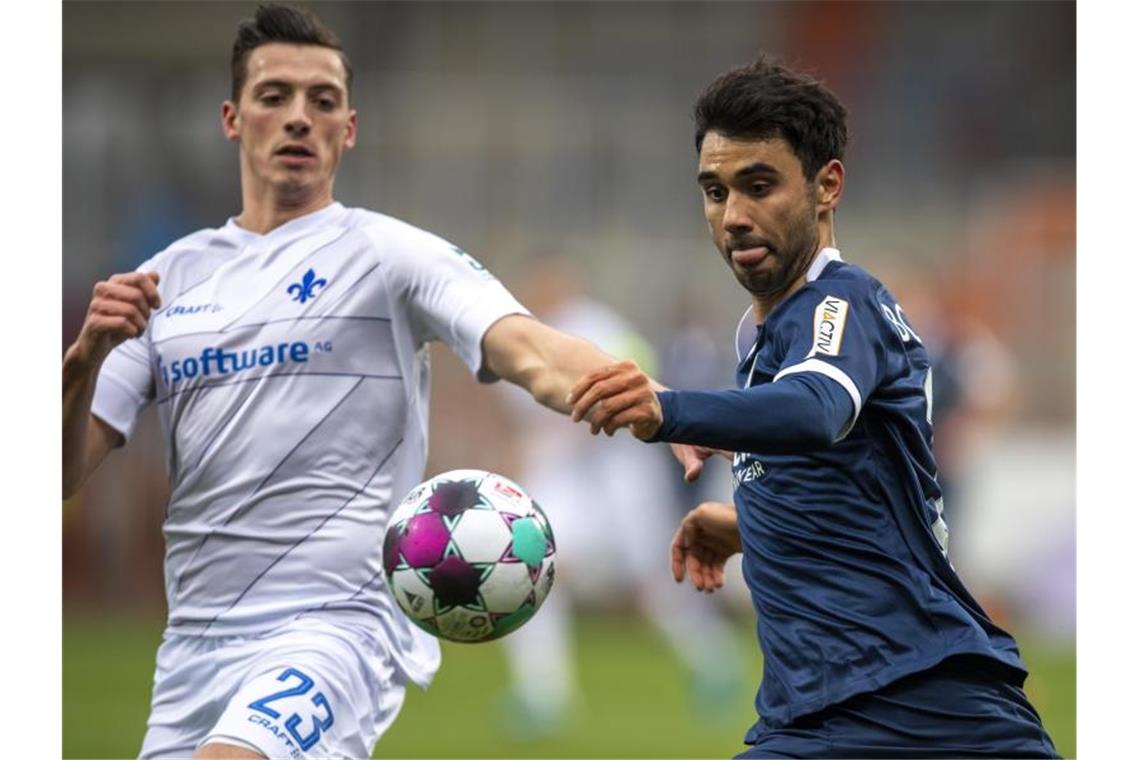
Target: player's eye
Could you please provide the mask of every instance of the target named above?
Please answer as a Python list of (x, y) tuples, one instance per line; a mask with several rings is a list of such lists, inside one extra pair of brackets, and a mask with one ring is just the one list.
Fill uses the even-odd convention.
[(771, 188), (771, 184), (764, 182), (757, 182), (751, 184), (749, 188), (750, 193), (755, 196), (761, 196), (767, 194)]
[(726, 190), (722, 187), (718, 185), (710, 185), (704, 187), (703, 191), (707, 199), (712, 202), (717, 203), (723, 202), (727, 196)]
[(271, 106), (280, 104), (283, 102), (284, 98), (282, 94), (277, 92), (269, 92), (260, 95), (258, 99), (262, 104)]

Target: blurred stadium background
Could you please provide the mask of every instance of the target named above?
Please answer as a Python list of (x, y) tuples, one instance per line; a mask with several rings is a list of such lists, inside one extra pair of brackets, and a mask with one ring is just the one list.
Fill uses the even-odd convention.
[[(690, 109), (697, 92), (721, 70), (767, 50), (824, 78), (849, 108), (848, 186), (836, 223), (845, 258), (873, 270), (898, 296), (936, 358), (936, 443), (945, 481), (954, 565), (994, 616), (1019, 637), (1032, 671), (1027, 688), (1063, 755), (1075, 755), (1075, 4), (1063, 2), (785, 3), (325, 3), (310, 4), (340, 36), (354, 64), (361, 139), (340, 172), (336, 197), (404, 219), (459, 243), (518, 291), (537, 262), (557, 255), (577, 263), (585, 291), (623, 313), (667, 360), (700, 346), (730, 352), (732, 331), (747, 302), (707, 240), (695, 184)], [(253, 3), (63, 3), (63, 347), (75, 337), (94, 281), (134, 267), (177, 236), (222, 222), (239, 208), (236, 150), (219, 133), (219, 105), (228, 93), (228, 55), (235, 23), (252, 12)], [(722, 757), (739, 750), (760, 668), (748, 603), (737, 583), (719, 601), (752, 657), (740, 688), (704, 711), (694, 706), (683, 670), (657, 632), (623, 612), (623, 596), (598, 592), (575, 630), (584, 703), (565, 733), (543, 739), (514, 739), (502, 731), (496, 696), (508, 683), (501, 649), (445, 646), (445, 665), (431, 690), (414, 694), (376, 754), (407, 757)], [(154, 652), (163, 620), (161, 523), (166, 490), (164, 459), (152, 416), (126, 449), (114, 455), (80, 495), (63, 506), (63, 750), (67, 758), (135, 755), (144, 729)], [(475, 384), (454, 356), (435, 350), (430, 474), (461, 466), (511, 473), (516, 465), (498, 394)], [(723, 360), (710, 382), (731, 385), (731, 359)]]

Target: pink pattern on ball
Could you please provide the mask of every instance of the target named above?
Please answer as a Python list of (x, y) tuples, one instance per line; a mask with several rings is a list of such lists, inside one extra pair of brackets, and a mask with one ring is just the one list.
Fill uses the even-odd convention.
[(450, 537), (449, 531), (438, 513), (429, 512), (414, 516), (407, 523), (404, 535), (400, 543), (400, 550), (409, 565), (416, 568), (429, 568), (435, 566), (441, 559)]

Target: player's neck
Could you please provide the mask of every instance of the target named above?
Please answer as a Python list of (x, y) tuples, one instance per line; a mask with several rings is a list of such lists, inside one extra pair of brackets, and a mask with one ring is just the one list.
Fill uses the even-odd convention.
[(756, 324), (762, 324), (771, 312), (791, 295), (806, 284), (806, 274), (796, 279), (784, 290), (771, 296), (752, 295), (752, 308)]
[(299, 196), (282, 197), (275, 195), (261, 197), (257, 194), (243, 192), (243, 208), (235, 222), (244, 229), (263, 235), (293, 220), (324, 208), (333, 203), (331, 186), (320, 192)]
[(837, 246), (830, 212), (825, 219), (821, 219), (819, 241), (813, 254), (803, 262), (801, 274), (791, 282), (789, 286), (779, 293), (768, 295), (752, 294), (753, 312), (756, 324), (762, 324), (770, 313), (781, 303), (807, 283), (807, 272), (823, 248)]

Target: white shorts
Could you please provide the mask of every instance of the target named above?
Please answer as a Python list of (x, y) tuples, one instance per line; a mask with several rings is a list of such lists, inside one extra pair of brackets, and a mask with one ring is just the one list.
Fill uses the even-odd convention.
[(331, 758), (368, 758), (381, 734), (392, 724), (404, 700), (404, 678), (381, 643), (357, 628), (303, 617), (261, 636), (199, 637), (167, 634), (158, 651), (151, 711), (140, 757), (145, 758), (188, 758), (208, 740), (253, 748), (272, 759)]

